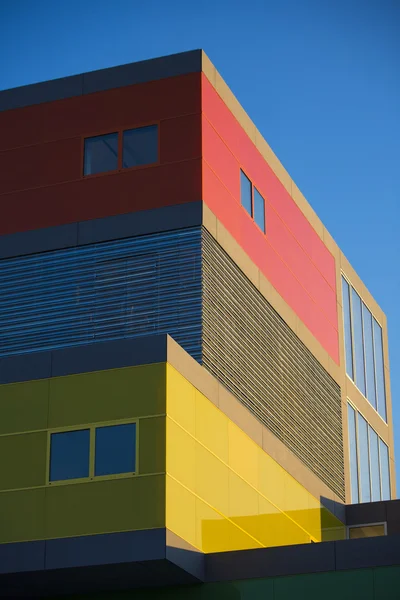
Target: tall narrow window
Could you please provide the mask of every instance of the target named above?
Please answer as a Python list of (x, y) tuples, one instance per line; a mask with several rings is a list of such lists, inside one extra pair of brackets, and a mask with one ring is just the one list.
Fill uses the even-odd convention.
[(387, 420), (386, 407), (385, 385), (384, 374), (383, 352), (382, 335), (382, 329), (374, 318), (373, 323), (374, 349), (376, 375), (377, 403), (378, 412), (385, 421)]
[(368, 425), (364, 418), (358, 413), (358, 441), (360, 474), (360, 488), (361, 502), (370, 502), (371, 500), (370, 482), (369, 459), (368, 436)]
[(353, 361), (352, 338), (351, 310), (350, 312), (350, 289), (349, 285), (346, 280), (342, 276), (342, 290), (343, 304), (344, 326), (345, 349), (346, 371), (349, 376), (354, 380)]
[(240, 172), (241, 182), (241, 203), (250, 216), (252, 216), (252, 185), (250, 181), (244, 173), (243, 171)]
[(264, 199), (254, 186), (254, 219), (256, 223), (265, 234), (265, 203)]
[(348, 404), (348, 418), (349, 440), (350, 462), (350, 472), (351, 494), (351, 503), (359, 503), (358, 480), (357, 448), (356, 429), (356, 414), (353, 408)]
[(361, 304), (361, 300), (358, 294), (352, 288), (352, 302), (353, 324), (354, 339), (355, 359), (355, 381), (357, 386), (362, 393), (366, 396), (365, 373), (364, 353), (363, 346), (362, 312)]
[(379, 440), (380, 469), (381, 471), (381, 496), (382, 500), (390, 500), (390, 482), (389, 459), (388, 448), (385, 443), (381, 440)]
[(105, 135), (97, 136), (85, 139), (84, 148), (84, 175), (91, 175), (99, 173), (117, 170), (118, 166), (118, 133), (111, 133)]
[(364, 335), (365, 360), (366, 372), (366, 396), (374, 408), (377, 408), (376, 400), (375, 377), (374, 352), (373, 344), (372, 321), (372, 316), (365, 304), (362, 304), (363, 327)]
[(372, 501), (379, 501), (381, 498), (381, 488), (380, 475), (379, 456), (378, 441), (378, 437), (375, 431), (369, 426), (369, 437), (370, 459), (371, 487), (371, 496)]

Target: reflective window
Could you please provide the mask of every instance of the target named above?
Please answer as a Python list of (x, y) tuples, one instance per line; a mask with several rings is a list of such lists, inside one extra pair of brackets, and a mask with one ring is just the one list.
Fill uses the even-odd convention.
[(362, 315), (361, 308), (361, 300), (358, 294), (352, 288), (352, 304), (353, 324), (354, 340), (355, 362), (355, 381), (357, 386), (364, 395), (366, 395), (365, 376), (364, 356), (363, 345)]
[(374, 348), (376, 376), (377, 400), (378, 411), (381, 417), (386, 421), (387, 417), (386, 412), (385, 384), (384, 377), (383, 348), (382, 339), (382, 329), (374, 318), (373, 322), (373, 326)]
[(84, 478), (89, 476), (90, 429), (83, 430), (55, 433), (51, 434), (50, 461), (50, 481), (66, 480), (73, 479)]
[(245, 174), (241, 170), (241, 203), (250, 216), (252, 216), (252, 185), (250, 181)]
[(123, 131), (123, 168), (127, 168), (142, 165), (156, 163), (158, 160), (158, 125), (144, 127)]
[(117, 170), (118, 166), (118, 133), (112, 133), (110, 134), (98, 136), (85, 139), (84, 148), (84, 175), (91, 175), (110, 171)]
[(135, 472), (136, 438), (136, 428), (135, 424), (124, 424), (122, 425), (108, 426), (96, 428), (95, 451), (95, 476)]
[(368, 425), (364, 418), (358, 413), (358, 446), (359, 464), (360, 470), (359, 474), (360, 478), (360, 502), (371, 502), (370, 481), (369, 460), (368, 437)]
[(364, 335), (365, 362), (366, 370), (366, 396), (375, 409), (377, 408), (376, 402), (375, 379), (374, 351), (373, 346), (372, 319), (372, 315), (366, 306), (362, 304), (363, 329)]
[(254, 219), (256, 223), (265, 234), (265, 203), (264, 199), (254, 186)]
[(344, 327), (345, 347), (346, 369), (348, 375), (354, 380), (353, 369), (353, 361), (352, 338), (351, 322), (350, 301), (350, 288), (346, 280), (342, 277), (342, 287), (343, 305)]
[(389, 463), (389, 459), (388, 448), (384, 442), (380, 438), (379, 443), (380, 466), (381, 470), (381, 500), (390, 500), (390, 482)]
[(381, 536), (385, 535), (385, 527), (383, 523), (379, 524), (349, 527), (349, 539), (357, 539), (369, 537), (374, 537)]
[(378, 435), (376, 433), (370, 426), (369, 429), (369, 438), (370, 460), (371, 488), (371, 501), (379, 501), (381, 498), (380, 471), (379, 460)]
[(356, 414), (353, 408), (348, 404), (348, 417), (349, 439), (350, 463), (351, 496), (351, 503), (359, 503), (358, 484), (358, 475), (357, 452), (356, 427)]

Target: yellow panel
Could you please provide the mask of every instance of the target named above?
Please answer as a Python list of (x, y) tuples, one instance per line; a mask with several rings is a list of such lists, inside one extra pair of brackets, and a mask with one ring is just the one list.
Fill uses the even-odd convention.
[(229, 468), (197, 442), (196, 447), (196, 480), (195, 493), (201, 498), (226, 516), (229, 510)]
[(280, 508), (297, 523), (305, 529), (309, 534), (312, 528), (309, 507), (309, 494), (306, 489), (289, 475), (287, 475), (285, 479), (285, 498), (284, 505)]
[(166, 504), (168, 508), (166, 515), (166, 527), (171, 531), (192, 545), (196, 547), (196, 519), (195, 508), (196, 500), (195, 495), (167, 475), (166, 482)]
[(231, 470), (229, 472), (229, 510), (227, 514), (234, 522), (236, 518), (250, 517), (258, 516), (258, 502), (259, 494), (242, 479)]
[(195, 429), (196, 438), (223, 461), (227, 464), (229, 459), (228, 450), (228, 418), (213, 404), (203, 395), (196, 390), (196, 420)]
[(250, 484), (257, 488), (258, 486), (258, 463), (259, 447), (243, 432), (233, 423), (229, 420), (229, 466)]
[(169, 418), (167, 418), (167, 436), (166, 463), (167, 473), (169, 474), (194, 492), (195, 486), (195, 477), (196, 473), (195, 458), (195, 448), (196, 442), (190, 435)]
[(39, 380), (21, 383), (2, 385), (0, 387), (0, 410), (1, 414), (0, 425), (0, 434), (47, 429), (48, 409), (49, 385), (49, 380)]
[(28, 433), (6, 436), (0, 436), (0, 473), (0, 490), (34, 487), (44, 485), (46, 480), (47, 438), (47, 431)]
[(284, 505), (285, 491), (285, 478), (289, 476), (287, 472), (275, 461), (268, 455), (260, 449), (259, 452), (259, 472), (258, 489), (268, 500), (282, 510)]
[(309, 543), (311, 537), (283, 513), (279, 511), (263, 498), (260, 496), (259, 504), (258, 537), (266, 547), (275, 546)]
[(181, 425), (187, 431), (195, 436), (195, 388), (169, 364), (167, 364), (167, 411), (168, 415)]
[(166, 417), (152, 417), (139, 420), (139, 474), (150, 473), (165, 473), (166, 467)]
[(44, 487), (36, 489), (9, 492), (4, 492), (0, 494), (0, 543), (27, 541), (39, 539), (43, 539), (44, 535), (44, 521), (45, 491)]

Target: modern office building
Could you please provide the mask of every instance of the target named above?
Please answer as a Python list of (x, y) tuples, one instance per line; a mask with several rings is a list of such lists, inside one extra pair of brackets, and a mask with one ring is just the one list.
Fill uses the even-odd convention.
[(194, 51), (0, 92), (0, 595), (33, 597), (103, 592), (134, 589), (134, 598), (290, 598), (297, 589), (310, 598), (355, 587), (362, 598), (380, 598), (382, 590), (400, 590), (400, 511), (396, 493), (386, 316), (204, 53)]

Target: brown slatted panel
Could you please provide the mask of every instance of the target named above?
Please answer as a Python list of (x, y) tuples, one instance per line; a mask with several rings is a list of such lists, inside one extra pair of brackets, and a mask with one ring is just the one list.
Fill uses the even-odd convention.
[(340, 388), (318, 361), (218, 244), (204, 228), (203, 238), (203, 365), (327, 485), (344, 501), (344, 469)]

